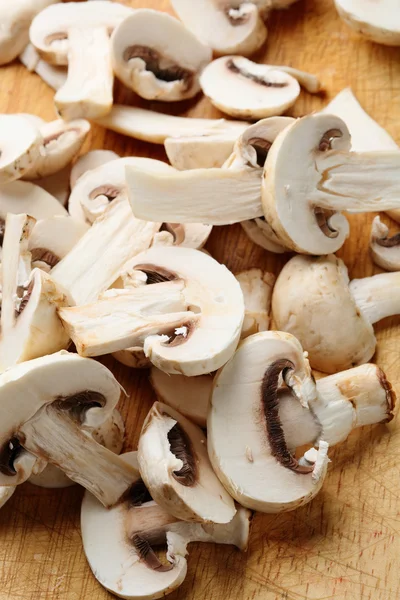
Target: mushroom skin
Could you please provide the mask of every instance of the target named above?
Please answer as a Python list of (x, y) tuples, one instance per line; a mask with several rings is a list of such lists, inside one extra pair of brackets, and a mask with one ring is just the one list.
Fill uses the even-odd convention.
[(371, 230), (370, 241), (370, 253), (375, 264), (388, 271), (400, 271), (400, 233), (397, 233), (390, 237), (389, 236), (389, 228), (383, 223), (381, 221), (379, 216), (374, 218)]
[(41, 148), (43, 140), (42, 136), (35, 124), (22, 115), (3, 115), (0, 115), (0, 184), (2, 185), (13, 181), (22, 177), (27, 174), (29, 170), (33, 168), (37, 160), (40, 159)]
[(113, 69), (117, 77), (129, 88), (145, 99), (163, 101), (177, 101), (194, 97), (200, 90), (198, 76), (205, 66), (211, 61), (212, 55), (211, 49), (201, 43), (180, 21), (165, 13), (143, 8), (135, 10), (131, 15), (122, 21), (114, 31), (111, 40)]
[(335, 6), (341, 19), (351, 28), (364, 37), (379, 44), (390, 46), (400, 46), (400, 17), (398, 11), (398, 6), (395, 0), (386, 0), (377, 5), (373, 2), (364, 2), (361, 0), (335, 0)]

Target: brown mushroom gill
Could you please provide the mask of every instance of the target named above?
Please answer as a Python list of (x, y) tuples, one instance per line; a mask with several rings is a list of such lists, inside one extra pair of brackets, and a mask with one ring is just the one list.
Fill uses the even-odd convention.
[(14, 465), (15, 462), (20, 455), (22, 453), (23, 449), (19, 441), (16, 437), (11, 437), (11, 439), (4, 444), (0, 451), (0, 473), (7, 476), (14, 476), (16, 472)]
[(163, 223), (159, 231), (166, 231), (172, 235), (174, 240), (174, 244), (178, 245), (184, 242), (185, 238), (185, 230), (182, 224), (172, 223)]
[(35, 248), (31, 250), (32, 263), (39, 262), (45, 263), (47, 265), (52, 269), (61, 259), (54, 253), (50, 250), (46, 248)]
[(124, 499), (127, 503), (128, 507), (138, 507), (147, 502), (151, 501), (152, 498), (143, 480), (140, 477), (131, 487), (128, 491)]
[(193, 83), (194, 77), (194, 73), (187, 69), (181, 67), (169, 59), (163, 56), (156, 49), (141, 45), (134, 45), (129, 47), (124, 51), (123, 58), (125, 62), (137, 58), (142, 59), (146, 66), (146, 70), (152, 72), (157, 79), (167, 82), (180, 81), (184, 84), (184, 91), (189, 90)]
[(86, 413), (89, 409), (97, 407), (100, 408), (105, 406), (106, 402), (105, 396), (98, 392), (91, 390), (84, 390), (68, 397), (57, 397), (49, 408), (61, 412), (68, 413), (69, 418), (73, 421), (81, 425), (84, 423)]
[(255, 138), (248, 139), (248, 144), (253, 147), (256, 153), (257, 159), (257, 163), (259, 167), (264, 167), (264, 165), (268, 155), (268, 153), (273, 143), (269, 141), (262, 138)]
[(227, 69), (231, 72), (241, 76), (252, 81), (257, 84), (265, 87), (276, 88), (283, 88), (288, 85), (288, 81), (282, 82), (271, 81), (265, 76), (261, 76), (253, 74), (248, 71), (237, 66), (233, 59), (229, 59), (226, 64)]
[(145, 264), (140, 265), (136, 265), (134, 270), (142, 271), (147, 276), (146, 285), (161, 283), (178, 279), (178, 276), (174, 273), (162, 267), (159, 267), (155, 265)]
[(313, 466), (302, 466), (293, 455), (288, 448), (286, 442), (284, 433), (279, 414), (279, 403), (278, 392), (280, 376), (282, 374), (284, 382), (288, 372), (294, 370), (294, 365), (291, 361), (284, 359), (280, 359), (271, 364), (266, 370), (263, 379), (261, 387), (261, 402), (266, 428), (268, 441), (272, 455), (282, 466), (291, 470), (299, 474), (307, 474), (313, 472)]
[(188, 487), (195, 486), (197, 475), (197, 465), (196, 460), (190, 439), (179, 423), (176, 423), (168, 433), (168, 439), (171, 451), (175, 457), (182, 461), (183, 465), (180, 470), (172, 472), (174, 477), (180, 484)]
[(16, 319), (22, 314), (28, 303), (32, 294), (34, 286), (34, 281), (32, 280), (27, 287), (21, 286), (17, 288), (17, 293), (20, 299), (21, 298), (18, 309), (15, 312)]
[[(5, 230), (5, 220), (1, 218), (0, 219), (0, 247), (2, 247), (3, 246)], [(1, 156), (1, 152), (0, 154)]]
[(141, 560), (151, 569), (155, 571), (162, 572), (170, 571), (173, 567), (173, 565), (166, 565), (162, 564), (152, 548), (150, 542), (146, 539), (140, 535), (134, 534), (131, 539), (133, 545)]
[(391, 237), (377, 238), (374, 240), (378, 245), (389, 248), (395, 247), (400, 245), (400, 233), (397, 233)]

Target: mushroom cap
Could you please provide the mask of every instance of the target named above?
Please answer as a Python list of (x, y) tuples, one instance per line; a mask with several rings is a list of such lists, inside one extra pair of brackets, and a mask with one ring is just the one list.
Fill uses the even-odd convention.
[(55, 197), (51, 195), (39, 186), (29, 182), (21, 181), (15, 181), (0, 187), (0, 219), (5, 220), (7, 213), (12, 213), (17, 214), (24, 213), (28, 214), (36, 219), (45, 219), (55, 216), (67, 216), (68, 214), (66, 210)]
[(225, 487), (238, 502), (250, 509), (274, 513), (293, 509), (310, 501), (320, 489), (327, 469), (327, 443), (321, 442), (315, 466), (304, 469), (287, 447), (278, 411), (279, 405), (277, 390), (281, 374), (289, 387), (294, 390), (299, 401), (306, 407), (316, 396), (316, 390), (309, 366), (299, 342), (291, 335), (280, 332), (264, 332), (251, 336), (243, 341), (230, 361), (220, 370), (215, 379), (208, 420), (208, 448), (210, 459), (215, 471)]
[(29, 119), (22, 115), (0, 115), (0, 184), (5, 184), (20, 178), (24, 176), (34, 165), (36, 161), (40, 158), (41, 146), (43, 141), (42, 136), (36, 125)]
[(398, 233), (391, 237), (388, 237), (389, 229), (385, 224), (380, 221), (380, 217), (378, 216), (374, 218), (372, 226), (370, 240), (370, 250), (374, 263), (386, 270), (391, 271), (400, 271), (400, 234)]
[(147, 337), (144, 343), (144, 351), (154, 365), (169, 374), (200, 375), (214, 371), (225, 363), (233, 353), (239, 341), (244, 314), (243, 296), (238, 282), (228, 269), (203, 252), (188, 248), (164, 246), (155, 246), (133, 258), (126, 266), (125, 271), (137, 270), (169, 277), (185, 282), (183, 293), (187, 307), (196, 314), (192, 326), (180, 335), (176, 335), (174, 342), (168, 342), (168, 337), (155, 335)]
[(195, 36), (208, 46), (212, 48), (217, 55), (240, 53), (248, 56), (260, 48), (267, 38), (267, 30), (260, 16), (257, 6), (251, 2), (242, 2), (238, 8), (238, 2), (230, 0), (196, 0), (195, 4), (188, 3), (187, 0), (171, 0), (172, 7), (187, 28), (193, 32)]
[(88, 171), (95, 169), (107, 163), (120, 158), (119, 155), (112, 151), (99, 149), (90, 151), (78, 158), (71, 170), (70, 179), (70, 184), (71, 190), (76, 184), (78, 179)]
[(38, 52), (40, 56), (50, 63), (58, 65), (68, 65), (68, 33), (71, 28), (106, 28), (110, 33), (125, 18), (132, 13), (132, 9), (115, 2), (104, 0), (95, 0), (91, 2), (75, 2), (59, 3), (44, 9), (33, 19), (29, 33), (31, 42)]
[(359, 33), (369, 39), (378, 43), (391, 46), (400, 46), (400, 16), (398, 4), (396, 0), (382, 0), (378, 3), (362, 0), (335, 0), (335, 5), (341, 18), (351, 27)]
[(284, 129), (278, 136), (272, 145), (267, 155), (262, 182), (262, 201), (265, 217), (284, 246), (300, 253), (319, 255), (334, 252), (342, 246), (349, 232), (348, 220), (340, 212), (334, 212), (331, 217), (328, 211), (317, 213), (318, 201), (324, 199), (325, 192), (320, 189), (320, 182), (324, 175), (318, 171), (318, 158), (323, 157), (327, 144), (329, 149), (349, 151), (351, 145), (349, 132), (344, 122), (339, 117), (323, 114), (315, 114), (299, 119)]
[(177, 518), (188, 521), (226, 523), (231, 521), (236, 512), (233, 500), (225, 490), (213, 470), (207, 452), (206, 439), (201, 429), (167, 405), (156, 401), (149, 412), (143, 426), (138, 445), (138, 458), (140, 473), (153, 499), (166, 510)]
[(308, 354), (312, 368), (328, 373), (333, 373), (354, 367), (368, 361), (374, 353), (376, 342), (372, 326), (357, 307), (349, 288), (349, 279), (346, 267), (342, 260), (332, 255), (321, 257), (295, 256), (285, 265), (277, 279), (273, 292), (272, 301), (273, 316), (277, 327), (296, 336)]
[(300, 93), (300, 85), (295, 78), (276, 67), (253, 62), (242, 56), (224, 56), (214, 61), (205, 68), (200, 78), (200, 82), (203, 92), (218, 109), (231, 116), (247, 119), (258, 119), (281, 114), (294, 104)]
[(211, 60), (212, 56), (211, 49), (205, 46), (175, 18), (165, 13), (144, 8), (136, 10), (115, 29), (111, 39), (113, 65), (116, 76), (129, 88), (133, 90), (140, 96), (150, 100), (175, 101), (193, 97), (200, 91), (198, 75)]

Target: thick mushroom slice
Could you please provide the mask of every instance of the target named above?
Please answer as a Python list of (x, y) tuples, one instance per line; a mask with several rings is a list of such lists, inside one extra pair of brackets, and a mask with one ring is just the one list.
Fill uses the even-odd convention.
[(195, 36), (214, 51), (218, 55), (237, 53), (249, 56), (260, 48), (267, 38), (267, 29), (260, 15), (258, 7), (253, 3), (244, 1), (240, 2), (232, 0), (197, 0), (195, 4), (188, 3), (187, 0), (171, 0), (172, 7), (188, 29), (192, 31)]
[[(186, 562), (187, 546), (190, 542), (201, 541), (235, 545), (241, 550), (245, 550), (248, 542), (251, 517), (251, 512), (239, 506), (236, 514), (229, 524), (188, 523), (175, 518), (152, 500), (144, 485), (141, 481), (128, 499), (109, 510), (105, 509), (92, 495), (86, 493), (82, 502), (81, 523), (84, 550), (90, 566), (99, 583), (109, 591), (123, 598), (139, 600), (147, 600), (163, 597), (179, 587), (186, 575), (187, 567)], [(138, 465), (135, 452), (123, 454), (121, 458), (136, 469)], [(161, 545), (168, 546), (164, 560), (152, 547)]]
[(0, 184), (11, 182), (26, 175), (40, 157), (41, 147), (43, 141), (42, 136), (36, 125), (31, 122), (23, 115), (3, 115), (0, 115)]
[[(173, 223), (164, 223), (161, 228), (159, 233), (155, 234), (153, 243), (165, 243), (168, 245), (175, 245), (188, 248), (199, 249), (203, 248), (211, 233), (212, 229), (212, 225), (208, 225), (197, 223), (187, 223), (183, 224)], [(161, 240), (161, 235), (165, 235), (165, 239)]]
[(104, 116), (111, 110), (112, 104), (113, 73), (112, 68), (109, 36), (117, 25), (132, 12), (129, 8), (118, 3), (103, 0), (86, 3), (68, 2), (53, 5), (40, 12), (33, 21), (30, 28), (30, 40), (42, 58), (55, 65), (68, 65), (68, 74), (66, 82), (55, 94), (55, 105), (61, 117), (67, 120), (79, 118), (92, 118)]
[[(61, 310), (60, 315), (80, 353), (93, 356), (140, 345), (153, 364), (167, 373), (193, 376), (212, 372), (224, 364), (233, 353), (239, 340), (244, 314), (243, 296), (239, 284), (230, 271), (204, 252), (188, 248), (164, 246), (155, 246), (135, 257), (124, 267), (127, 273), (144, 273), (148, 284), (131, 290), (110, 290), (96, 303)], [(116, 311), (120, 318), (115, 320)]]
[(71, 170), (70, 179), (70, 187), (73, 189), (79, 178), (87, 172), (119, 158), (119, 155), (112, 151), (108, 150), (103, 150), (92, 150), (83, 155), (78, 158)]
[(374, 220), (372, 226), (370, 240), (370, 250), (374, 263), (384, 269), (390, 271), (400, 271), (400, 233), (397, 233), (390, 237), (389, 236), (389, 228), (383, 223), (381, 221), (378, 215)]
[(194, 97), (200, 90), (199, 75), (203, 69), (212, 59), (212, 50), (204, 45), (176, 19), (165, 13), (143, 8), (136, 10), (115, 29), (111, 39), (112, 55), (112, 63), (116, 76), (129, 88), (145, 99), (163, 101), (177, 101)]
[(207, 135), (197, 135), (168, 137), (164, 143), (165, 150), (169, 161), (173, 167), (179, 170), (184, 170), (222, 167), (233, 151), (233, 147), (239, 135), (235, 128), (224, 132)]
[(53, 65), (40, 58), (40, 56), (32, 44), (29, 43), (24, 50), (19, 56), (21, 62), (29, 71), (34, 72), (48, 85), (56, 91), (62, 87), (66, 82), (68, 73), (65, 67)]
[(335, 0), (335, 6), (340, 16), (346, 24), (366, 38), (377, 43), (390, 46), (400, 46), (400, 16), (398, 3), (394, 0), (383, 0), (378, 3), (361, 0)]
[(209, 119), (180, 117), (161, 113), (141, 108), (115, 104), (108, 115), (96, 121), (99, 125), (125, 135), (148, 142), (159, 144), (163, 144), (167, 138), (171, 137), (211, 135), (234, 131), (239, 136), (248, 125), (239, 121), (230, 121), (223, 119)]
[(300, 83), (310, 90), (319, 91), (320, 87), (318, 80), (313, 75), (292, 69), (288, 70), (284, 67), (255, 63), (242, 56), (226, 56), (215, 60), (205, 68), (200, 78), (200, 82), (203, 92), (210, 100), (212, 104), (226, 114), (238, 118), (254, 120), (282, 114), (295, 103), (300, 93)]
[(74, 481), (81, 484), (92, 493), (106, 506), (112, 506), (124, 497), (139, 478), (138, 470), (131, 467), (111, 451), (98, 444), (93, 438), (91, 432), (109, 418), (115, 408), (120, 396), (120, 386), (108, 369), (99, 363), (64, 351), (26, 362), (0, 375), (0, 411), (1, 415), (0, 456), (0, 485), (18, 485), (31, 475), (32, 469), (21, 468), (28, 458), (34, 464), (36, 457), (59, 467)]
[(55, 216), (68, 216), (67, 211), (56, 198), (37, 185), (29, 182), (21, 181), (16, 181), (0, 186), (0, 223), (5, 220), (8, 213), (19, 214), (24, 213), (28, 214), (36, 219), (46, 219)]
[(298, 341), (293, 336), (280, 332), (264, 332), (252, 336), (243, 341), (230, 361), (220, 371), (215, 378), (208, 421), (208, 452), (215, 471), (226, 489), (238, 502), (250, 509), (274, 513), (294, 509), (310, 501), (320, 490), (326, 473), (328, 461), (327, 452), (328, 444), (323, 440), (319, 440), (319, 448), (314, 464), (303, 466), (297, 459), (286, 441), (279, 413), (278, 389), (283, 383), (295, 394), (298, 404), (307, 409), (318, 395), (308, 362)]
[(374, 354), (376, 342), (372, 324), (387, 316), (400, 314), (400, 273), (387, 273), (350, 281), (344, 262), (332, 255), (322, 257), (295, 256), (285, 265), (277, 279), (273, 292), (272, 302), (273, 318), (278, 328), (296, 336), (309, 354), (309, 359), (312, 367), (327, 373), (335, 373), (367, 362)]
[(138, 459), (140, 472), (144, 482), (152, 497), (159, 505), (175, 517), (187, 521), (222, 523), (230, 523), (236, 512), (234, 502), (222, 485), (213, 471), (207, 452), (206, 438), (202, 430), (168, 405), (156, 402), (148, 414), (143, 426), (138, 445)]
[(253, 334), (269, 330), (272, 292), (275, 281), (274, 275), (266, 272), (264, 273), (259, 269), (253, 268), (239, 273), (235, 276), (240, 285), (244, 298), (245, 312), (245, 316), (242, 328), (241, 340)]

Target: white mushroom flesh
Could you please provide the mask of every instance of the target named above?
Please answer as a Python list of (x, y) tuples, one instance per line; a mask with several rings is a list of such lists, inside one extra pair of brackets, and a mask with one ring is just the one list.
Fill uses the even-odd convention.
[(269, 330), (272, 292), (275, 278), (271, 273), (264, 273), (259, 269), (253, 268), (235, 275), (239, 283), (243, 294), (245, 307), (245, 316), (242, 328), (241, 340), (253, 334)]
[(0, 184), (11, 182), (26, 175), (40, 157), (41, 147), (43, 139), (39, 129), (28, 119), (22, 115), (0, 115)]
[(389, 228), (381, 221), (379, 216), (374, 218), (372, 226), (370, 240), (370, 253), (375, 264), (388, 271), (400, 271), (400, 232), (389, 237)]

